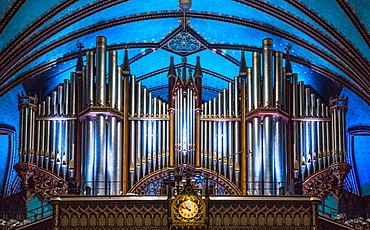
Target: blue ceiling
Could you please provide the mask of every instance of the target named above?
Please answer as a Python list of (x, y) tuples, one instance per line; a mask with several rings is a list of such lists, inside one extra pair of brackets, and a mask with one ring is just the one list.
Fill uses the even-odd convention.
[[(204, 74), (204, 85), (208, 87), (204, 92), (204, 100), (211, 99), (238, 74), (238, 64), (243, 46), (246, 51), (247, 65), (251, 67), (251, 51), (261, 48), (263, 38), (272, 38), (274, 42), (274, 50), (285, 52), (285, 47), (290, 46), (293, 63), (293, 71), (299, 74), (299, 79), (313, 86), (324, 99), (328, 99), (333, 93), (339, 94), (343, 86), (366, 103), (370, 105), (370, 48), (370, 1), (364, 0), (323, 0), (217, 0), (211, 1), (193, 0), (191, 10), (185, 14), (188, 24), (186, 29), (205, 48), (187, 56), (188, 64), (195, 65), (196, 56), (200, 56), (202, 69), (208, 72)], [(84, 46), (83, 51), (95, 48), (95, 39), (98, 35), (107, 37), (107, 44), (112, 49), (118, 49), (118, 62), (123, 63), (123, 49), (128, 46), (132, 73), (156, 96), (167, 97), (167, 80), (165, 71), (156, 75), (150, 73), (169, 67), (170, 55), (174, 56), (175, 64), (181, 63), (182, 56), (167, 50), (164, 39), (181, 31), (183, 13), (179, 9), (178, 0), (157, 1), (153, 0), (54, 0), (42, 1), (2, 0), (0, 6), (1, 19), (0, 24), (0, 95), (4, 95), (15, 87), (22, 83), (27, 92), (38, 94), (42, 97), (46, 96), (44, 92), (49, 92), (64, 78), (68, 78), (70, 73), (75, 67), (79, 42)]]

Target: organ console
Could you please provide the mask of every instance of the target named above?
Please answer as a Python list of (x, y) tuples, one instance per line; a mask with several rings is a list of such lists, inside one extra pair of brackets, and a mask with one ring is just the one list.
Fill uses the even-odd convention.
[(327, 102), (310, 86), (298, 80), (298, 74), (292, 73), (289, 54), (273, 50), (273, 41), (265, 38), (262, 43), (262, 53), (253, 51), (251, 67), (247, 67), (243, 51), (239, 75), (229, 82), (227, 88), (222, 90), (216, 97), (208, 101), (202, 100), (202, 70), (199, 57), (196, 62), (195, 70), (187, 69), (187, 60), (183, 58), (182, 67), (177, 70), (171, 57), (168, 75), (168, 102), (156, 97), (130, 73), (128, 54), (126, 49), (123, 65), (118, 66), (117, 51), (107, 51), (105, 37), (96, 37), (96, 51), (86, 51), (84, 66), (81, 52), (76, 70), (70, 77), (62, 82), (45, 98), (26, 96), (19, 97), (19, 106), (21, 115), (19, 148), (20, 162), (17, 169), (25, 185), (37, 174), (35, 170), (26, 175), (25, 171), (30, 171), (30, 165), (63, 180), (65, 184), (72, 178), (76, 177), (82, 188), (90, 187), (95, 195), (112, 195), (130, 192), (142, 193), (145, 189), (138, 189), (144, 180), (151, 181), (147, 186), (161, 185), (154, 182), (171, 176), (176, 169), (191, 168), (201, 178), (204, 173), (215, 186), (221, 180), (237, 190), (239, 195), (285, 195), (290, 181), (311, 179), (318, 173), (346, 160), (346, 98), (332, 98)]

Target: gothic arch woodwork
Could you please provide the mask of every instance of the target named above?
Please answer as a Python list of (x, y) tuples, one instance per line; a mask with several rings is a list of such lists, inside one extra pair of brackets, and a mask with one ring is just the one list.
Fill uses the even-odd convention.
[(194, 176), (194, 184), (200, 188), (204, 188), (208, 180), (208, 185), (211, 185), (214, 189), (213, 193), (220, 195), (241, 195), (240, 189), (227, 178), (211, 170), (203, 168), (197, 168), (191, 165), (183, 164), (177, 166), (173, 168), (166, 168), (155, 171), (148, 175), (144, 177), (133, 186), (128, 192), (129, 193), (137, 194), (142, 195), (160, 195), (163, 190), (163, 185), (165, 181), (172, 178), (176, 180), (176, 176), (182, 175), (185, 176), (185, 172), (189, 170)]

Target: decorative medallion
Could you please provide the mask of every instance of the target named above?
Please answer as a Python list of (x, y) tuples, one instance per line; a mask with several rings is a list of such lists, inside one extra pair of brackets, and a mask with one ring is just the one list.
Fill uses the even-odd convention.
[(181, 55), (185, 55), (188, 53), (194, 52), (200, 49), (202, 45), (201, 43), (197, 41), (194, 37), (187, 32), (181, 32), (170, 41), (169, 41), (167, 45), (170, 50), (180, 53)]

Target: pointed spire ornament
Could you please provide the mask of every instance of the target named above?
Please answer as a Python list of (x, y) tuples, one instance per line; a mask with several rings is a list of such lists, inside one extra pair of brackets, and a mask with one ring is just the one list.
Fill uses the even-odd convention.
[(202, 73), (202, 69), (200, 65), (200, 58), (201, 57), (197, 56), (197, 60), (194, 74), (195, 79), (197, 77), (203, 77)]
[(82, 73), (83, 63), (82, 54), (82, 50), (84, 47), (80, 42), (77, 47), (79, 48), (79, 51), (77, 61), (76, 68), (75, 72), (78, 74)]
[(128, 50), (126, 47), (124, 57), (124, 61), (122, 67), (122, 75), (125, 76), (125, 77), (130, 75), (130, 70), (129, 61), (128, 54)]
[(239, 76), (242, 77), (246, 77), (247, 75), (247, 69), (245, 57), (244, 51), (242, 51), (242, 53), (240, 65)]
[(286, 75), (290, 75), (294, 72), (292, 72), (292, 67), (290, 59), (289, 51), (291, 48), (292, 47), (288, 45), (286, 49), (285, 47), (286, 53), (286, 61), (285, 65)]
[(176, 72), (174, 62), (174, 58), (172, 55), (170, 58), (170, 64), (168, 74), (167, 76), (170, 77), (176, 77)]

